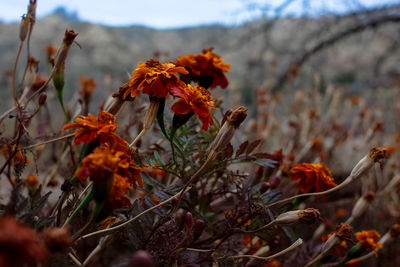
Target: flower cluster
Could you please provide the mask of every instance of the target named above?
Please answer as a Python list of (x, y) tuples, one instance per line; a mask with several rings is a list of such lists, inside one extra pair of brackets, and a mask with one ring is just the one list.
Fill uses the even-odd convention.
[(363, 231), (355, 233), (355, 236), (358, 241), (362, 244), (364, 248), (368, 250), (373, 250), (376, 254), (376, 249), (378, 248), (382, 248), (382, 244), (379, 242), (380, 238), (380, 234), (376, 232), (378, 231), (373, 230), (369, 230), (367, 231)]

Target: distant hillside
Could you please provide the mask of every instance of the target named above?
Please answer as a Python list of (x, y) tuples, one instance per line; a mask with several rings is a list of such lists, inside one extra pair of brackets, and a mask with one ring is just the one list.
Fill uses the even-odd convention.
[[(79, 33), (76, 40), (82, 48), (74, 45), (67, 60), (66, 73), (67, 80), (66, 97), (70, 96), (79, 86), (79, 76), (83, 75), (97, 79), (99, 86), (95, 96), (98, 101), (110, 93), (103, 90), (104, 86), (103, 79), (105, 74), (109, 73), (114, 77), (112, 88), (115, 89), (125, 81), (138, 63), (152, 57), (154, 51), (168, 52), (162, 54), (162, 61), (174, 60), (177, 56), (189, 53), (199, 53), (203, 47), (214, 46), (216, 52), (220, 54), (226, 62), (231, 64), (231, 72), (228, 77), (232, 88), (244, 92), (245, 102), (252, 103), (252, 94), (249, 89), (261, 86), (267, 77), (276, 75), (271, 66), (276, 65), (276, 73), (282, 71), (300, 53), (302, 48), (312, 43), (311, 37), (330, 33), (318, 28), (325, 18), (315, 19), (302, 18), (298, 19), (288, 18), (281, 19), (273, 23), (265, 20), (250, 23), (236, 27), (225, 27), (217, 25), (169, 30), (156, 30), (140, 26), (120, 27), (109, 27), (81, 22), (58, 15), (51, 15), (36, 22), (31, 42), (31, 53), (40, 60), (40, 73), (49, 73), (45, 57), (44, 46), (50, 44), (59, 46), (66, 28), (72, 28)], [(393, 43), (392, 38), (399, 38), (398, 25), (389, 24), (382, 27), (379, 32), (368, 30), (351, 37), (312, 57), (301, 70), (296, 86), (311, 86), (312, 74), (316, 72), (321, 74), (325, 82), (336, 81), (367, 83), (376, 80), (377, 74), (400, 73), (399, 50), (392, 48), (390, 57), (382, 59)], [(0, 74), (1, 96), (8, 95), (4, 73), (7, 69), (11, 69), (16, 56), (18, 40), (18, 24), (0, 24)], [(23, 55), (20, 67), (24, 64), (27, 55)], [(263, 27), (268, 28), (269, 32), (263, 31)], [(345, 27), (346, 21), (341, 22)], [(376, 65), (380, 63), (378, 71)]]

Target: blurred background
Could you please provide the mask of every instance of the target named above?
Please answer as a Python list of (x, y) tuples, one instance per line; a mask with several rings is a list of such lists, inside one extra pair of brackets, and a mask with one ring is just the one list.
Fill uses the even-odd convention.
[[(125, 82), (138, 63), (155, 56), (164, 61), (175, 60), (177, 56), (189, 53), (196, 54), (204, 48), (213, 46), (226, 62), (231, 64), (229, 94), (226, 104), (233, 105), (240, 103), (250, 107), (255, 103), (255, 89), (264, 86), (276, 91), (288, 85), (294, 90), (310, 87), (318, 74), (322, 85), (333, 83), (345, 86), (347, 94), (353, 94), (369, 88), (388, 87), (398, 83), (400, 71), (399, 59), (400, 55), (400, 2), (391, 0), (284, 0), (264, 1), (242, 0), (198, 1), (162, 0), (134, 1), (96, 1), (95, 5), (90, 1), (38, 0), (37, 20), (31, 42), (32, 55), (40, 60), (39, 73), (46, 75), (50, 69), (44, 47), (48, 45), (60, 46), (65, 28), (72, 29), (80, 33), (76, 40), (80, 45), (72, 48), (67, 62), (66, 75), (65, 99), (75, 101), (74, 96), (80, 85), (79, 78), (85, 76), (95, 79), (98, 85), (93, 97), (92, 112), (96, 112), (99, 104), (112, 92)], [(2, 103), (8, 95), (6, 73), (12, 66), (17, 51), (19, 19), (26, 12), (27, 0), (3, 1), (0, 13), (0, 95)], [(1, 104), (0, 110), (6, 110), (6, 105)]]

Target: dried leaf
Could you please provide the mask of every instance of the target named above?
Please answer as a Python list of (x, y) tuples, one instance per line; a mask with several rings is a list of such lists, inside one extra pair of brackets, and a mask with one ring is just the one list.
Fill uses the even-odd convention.
[(246, 155), (250, 154), (253, 150), (254, 152), (254, 149), (258, 147), (261, 142), (261, 140), (257, 140), (251, 143), (250, 144), (247, 148), (246, 153)]
[(235, 156), (237, 157), (244, 153), (249, 143), (250, 142), (246, 141), (240, 145), (238, 150), (236, 152)]
[(230, 142), (223, 150), (222, 153), (222, 159), (224, 159), (231, 158), (233, 154), (233, 147)]

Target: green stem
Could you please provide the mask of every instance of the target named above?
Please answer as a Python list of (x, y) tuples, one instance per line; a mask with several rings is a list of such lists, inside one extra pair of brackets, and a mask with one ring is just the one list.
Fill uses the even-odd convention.
[(64, 224), (64, 226), (71, 223), (71, 222), (78, 213), (80, 211), (84, 208), (94, 199), (93, 188), (94, 187), (91, 187), (85, 197), (82, 201), (70, 216), (66, 221)]

